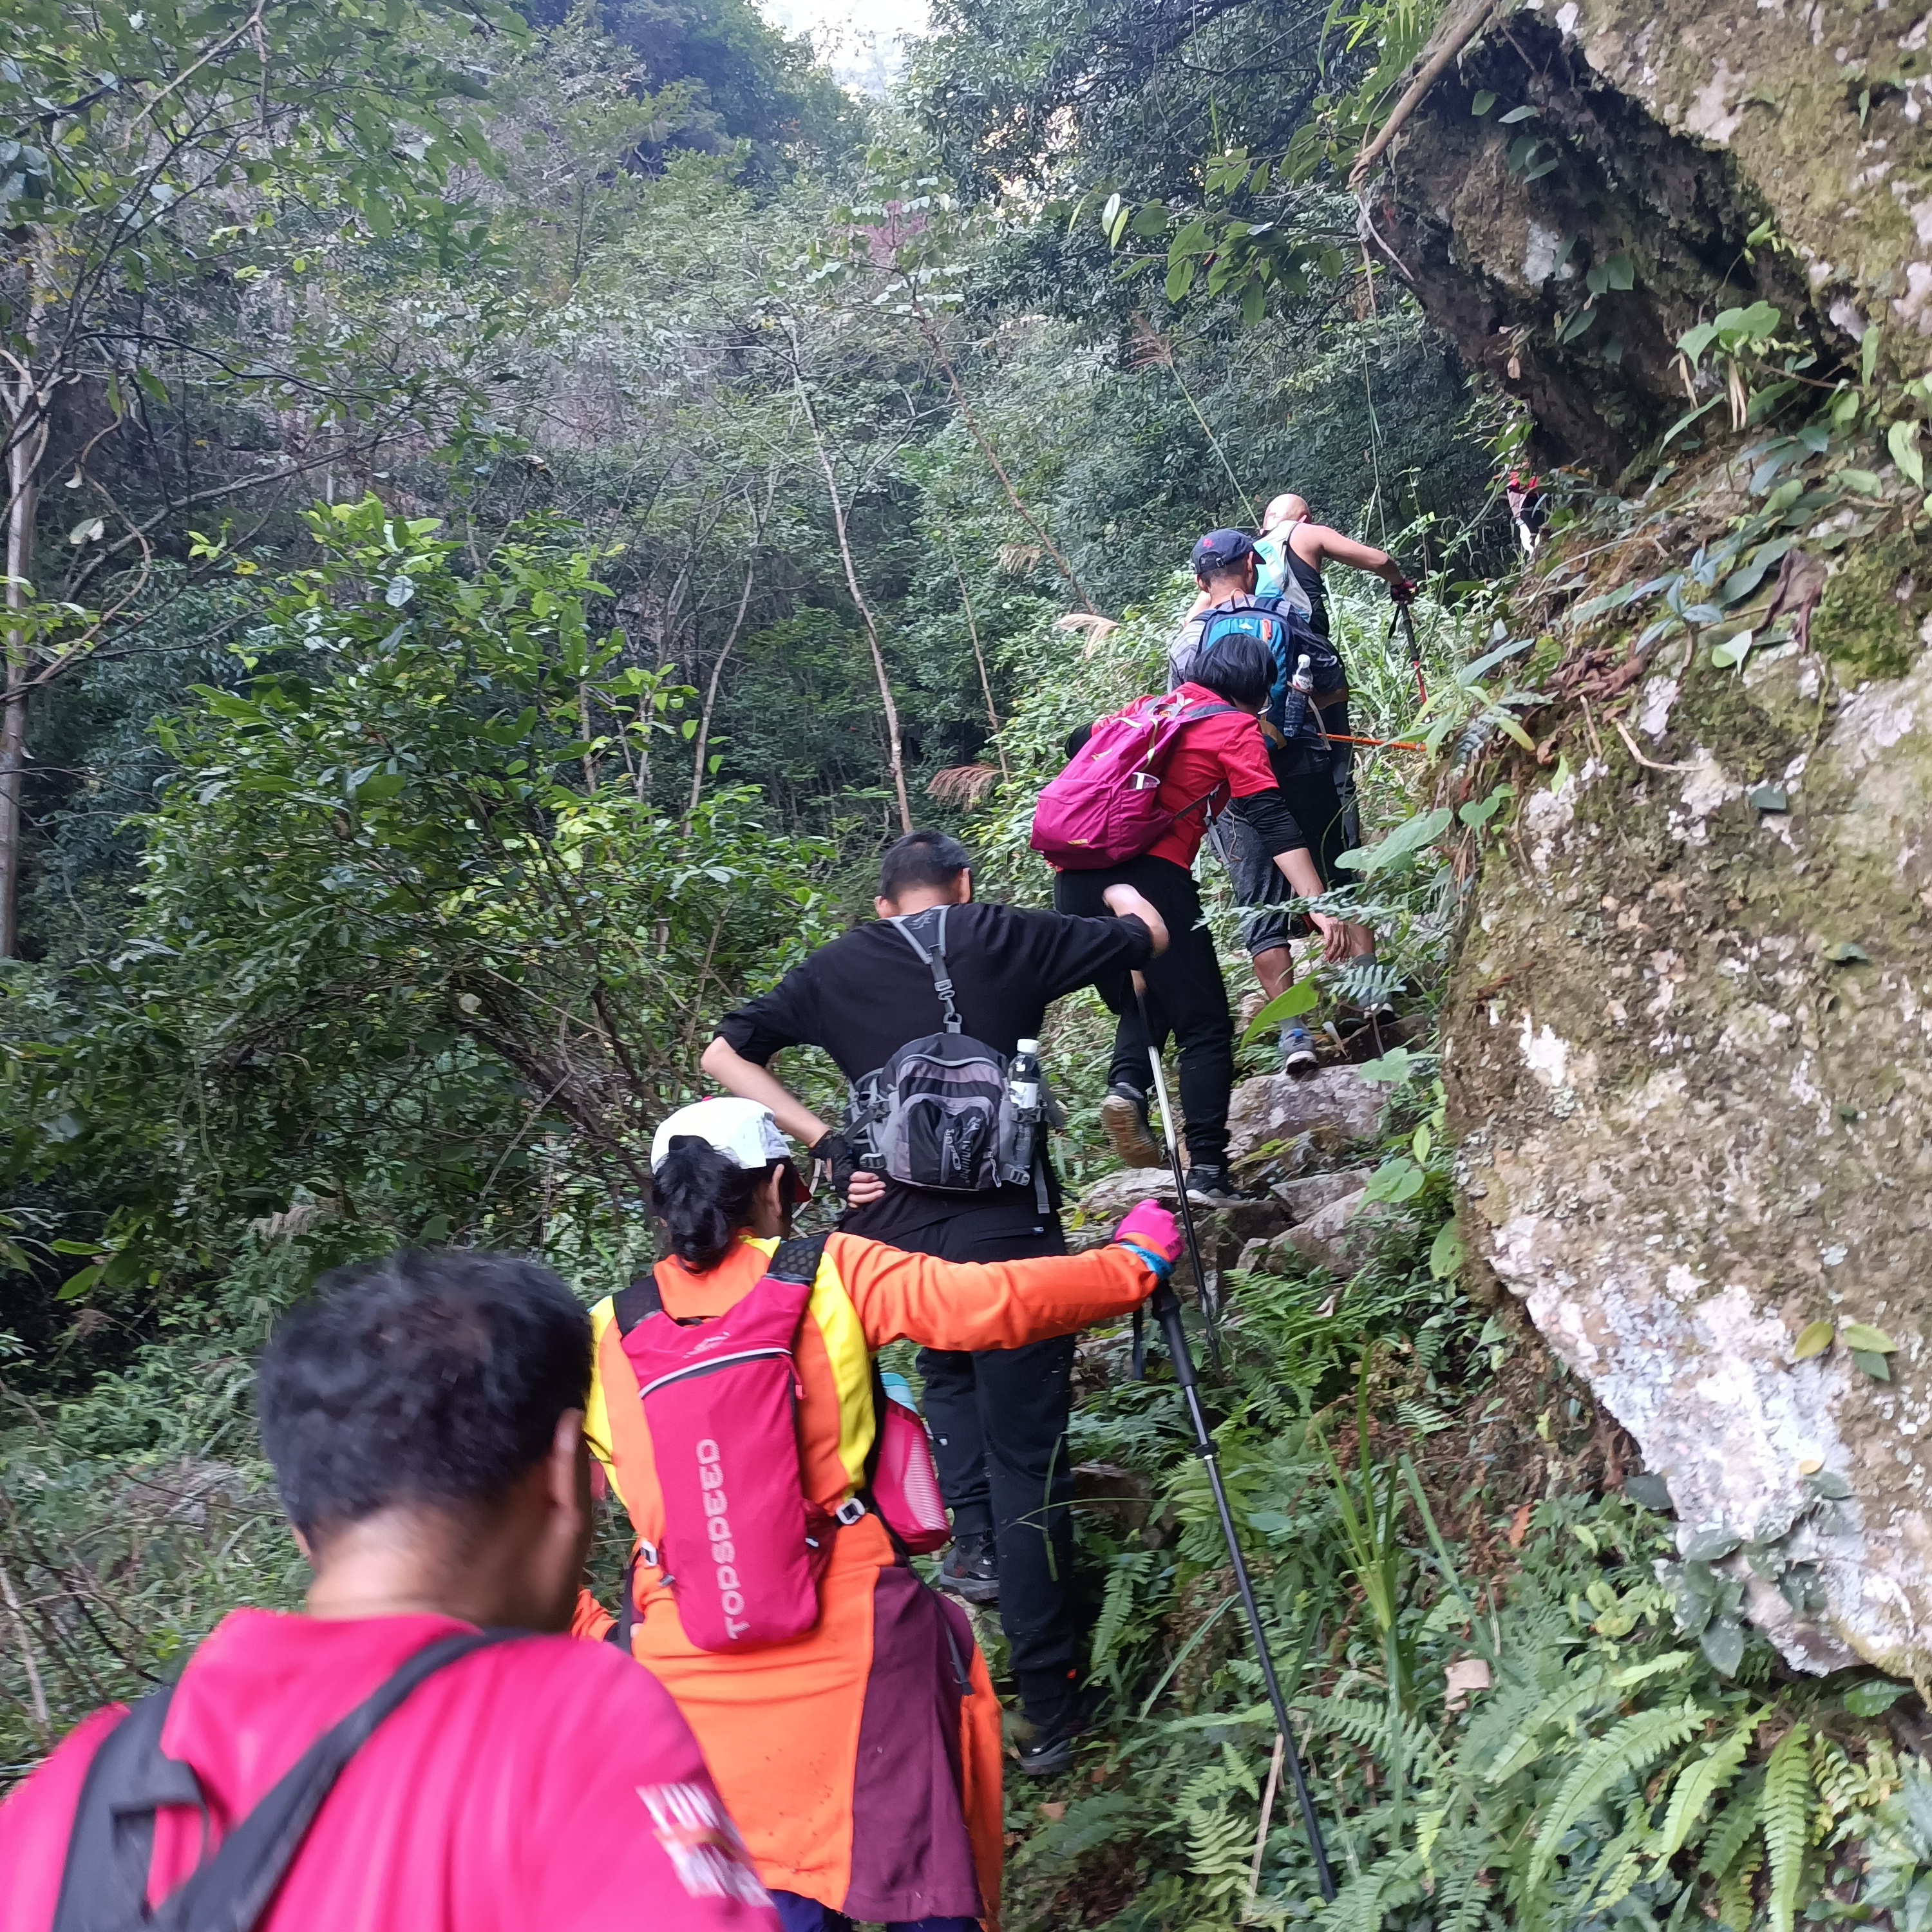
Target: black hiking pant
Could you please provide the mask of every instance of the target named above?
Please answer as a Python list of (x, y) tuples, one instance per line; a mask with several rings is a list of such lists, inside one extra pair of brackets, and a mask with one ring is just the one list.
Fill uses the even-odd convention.
[[(1159, 910), (1169, 930), (1169, 948), (1143, 968), (1156, 1052), (1173, 1037), (1179, 1052), (1179, 1096), (1190, 1165), (1220, 1167), (1226, 1164), (1227, 1122), (1234, 1067), (1233, 1022), (1212, 936), (1202, 924), (1200, 902), (1192, 873), (1169, 860), (1144, 856), (1102, 870), (1060, 872), (1055, 885), (1055, 907), (1064, 913), (1100, 916), (1109, 911), (1102, 896), (1108, 886), (1124, 882), (1142, 892)], [(1096, 979), (1096, 988), (1118, 1019), (1109, 1079), (1145, 1094), (1150, 1085), (1149, 1047), (1126, 971)]]
[[(1075, 1338), (1069, 1335), (1013, 1348), (973, 1353), (922, 1349), (918, 1358), (926, 1416), (934, 1438), (936, 1468), (957, 1538), (992, 1534), (997, 1544), (1001, 1626), (1027, 1717), (1044, 1729), (1063, 1714), (1075, 1688), (1079, 1634), (1070, 1592), (1073, 1556), (1070, 1513), (1073, 1485), (1066, 1440)], [(899, 1239), (896, 1244), (956, 1262), (993, 1262), (1066, 1252), (1058, 1216), (1049, 1214), (1021, 1224), (1004, 1208), (968, 1211)]]

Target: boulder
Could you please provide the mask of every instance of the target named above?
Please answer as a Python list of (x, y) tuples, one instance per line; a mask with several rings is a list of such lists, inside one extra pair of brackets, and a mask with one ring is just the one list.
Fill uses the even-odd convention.
[(1364, 1189), (1334, 1200), (1290, 1228), (1275, 1246), (1287, 1247), (1304, 1260), (1344, 1277), (1355, 1273), (1369, 1258), (1386, 1210), (1367, 1203)]
[[(1104, 1244), (1126, 1211), (1139, 1200), (1150, 1198), (1177, 1212), (1177, 1192), (1170, 1173), (1166, 1169), (1124, 1170), (1103, 1178), (1063, 1212), (1069, 1247), (1078, 1252)], [(1194, 1222), (1205, 1266), (1212, 1277), (1237, 1264), (1247, 1244), (1278, 1236), (1288, 1225), (1290, 1210), (1279, 1200), (1269, 1196), (1222, 1208), (1193, 1208)], [(1190, 1258), (1184, 1252), (1172, 1277), (1175, 1290), (1184, 1297), (1193, 1292), (1196, 1281)]]
[[(1607, 483), (1692, 406), (1718, 404), (1672, 470), (1633, 469), (1644, 520), (1547, 535), (1510, 631), (1556, 638), (1536, 765), (1505, 754), (1516, 798), (1471, 857), (1444, 1018), (1443, 1065), (1470, 1246), (1668, 1481), (1684, 1553), (1748, 1544), (1748, 1610), (1793, 1665), (1817, 1672), (1862, 1659), (1924, 1683), (1932, 1670), (1932, 565), (1912, 442), (1886, 443), (1878, 398), (1932, 368), (1932, 131), (1922, 80), (1895, 80), (1925, 40), (1918, 9), (1786, 10), (1774, 0), (1532, 0), (1526, 5), (1445, 15), (1432, 86), (1364, 188), (1364, 223), (1433, 323), (1535, 418), (1526, 465), (1581, 464)], [(1749, 305), (1815, 359), (1820, 377), (1865, 382), (1873, 429), (1781, 470), (1778, 487), (1805, 506), (1832, 460), (1869, 466), (1870, 494), (1792, 511), (1761, 644), (1730, 668), (1666, 635), (1646, 599), (1606, 608), (1650, 575), (1688, 585), (1709, 544), (1713, 583), (1738, 567), (1719, 548), (1760, 502), (1753, 434), (1730, 436), (1715, 357), (1690, 378), (1678, 342), (1694, 322)]]
[(1365, 1080), (1354, 1066), (1328, 1066), (1304, 1079), (1276, 1073), (1243, 1082), (1234, 1090), (1229, 1117), (1231, 1161), (1244, 1172), (1292, 1174), (1305, 1162), (1309, 1148), (1337, 1150), (1373, 1139), (1388, 1089)]
[(1275, 1184), (1270, 1191), (1287, 1207), (1291, 1225), (1306, 1221), (1332, 1204), (1358, 1192), (1366, 1186), (1373, 1170), (1366, 1167), (1352, 1167), (1297, 1178)]
[[(1164, 1169), (1126, 1169), (1107, 1176), (1090, 1187), (1065, 1215), (1070, 1246), (1080, 1251), (1104, 1244), (1124, 1214), (1138, 1201), (1150, 1198), (1177, 1212), (1177, 1192), (1170, 1172)], [(1288, 1225), (1292, 1211), (1276, 1199), (1264, 1198), (1222, 1208), (1208, 1209), (1196, 1203), (1193, 1208), (1197, 1230), (1206, 1251), (1211, 1239), (1216, 1247), (1231, 1241), (1236, 1248), (1250, 1238), (1275, 1235)]]

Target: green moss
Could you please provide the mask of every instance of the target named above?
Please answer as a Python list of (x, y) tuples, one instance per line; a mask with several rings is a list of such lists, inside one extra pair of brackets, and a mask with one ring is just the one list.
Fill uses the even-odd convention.
[(1859, 544), (1827, 584), (1813, 620), (1810, 634), (1814, 644), (1852, 679), (1894, 677), (1904, 674), (1919, 650), (1918, 626), (1932, 609), (1932, 546), (1902, 533)]

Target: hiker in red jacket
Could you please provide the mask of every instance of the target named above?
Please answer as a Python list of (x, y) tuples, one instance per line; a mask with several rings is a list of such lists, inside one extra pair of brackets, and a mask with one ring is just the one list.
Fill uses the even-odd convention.
[[(1326, 889), (1310, 850), (1311, 840), (1280, 789), (1257, 716), (1267, 704), (1276, 668), (1267, 647), (1252, 636), (1222, 637), (1196, 662), (1174, 698), (1218, 707), (1186, 725), (1161, 775), (1156, 801), (1164, 827), (1144, 854), (1102, 868), (1060, 869), (1055, 880), (1055, 908), (1065, 914), (1091, 914), (1113, 885), (1127, 884), (1156, 907), (1171, 936), (1168, 951), (1142, 968), (1158, 1049), (1172, 1036), (1178, 1048), (1180, 1112), (1185, 1115), (1190, 1195), (1212, 1206), (1249, 1198), (1228, 1172), (1227, 1124), (1234, 1072), (1233, 1024), (1213, 937), (1204, 922), (1192, 868), (1211, 812), (1230, 811), (1297, 896), (1314, 899)], [(1102, 1121), (1111, 1141), (1129, 1166), (1159, 1166), (1162, 1152), (1148, 1129), (1146, 1092), (1149, 1047), (1126, 970), (1096, 976), (1096, 989), (1119, 1018)], [(1365, 931), (1326, 912), (1310, 910), (1328, 961), (1339, 961), (1358, 950)]]
[[(591, 1531), (590, 1472), (581, 1427), (592, 1366), (589, 1318), (560, 1281), (538, 1267), (505, 1258), (457, 1253), (400, 1256), (337, 1281), (283, 1325), (262, 1359), (256, 1401), (262, 1433), (287, 1513), (314, 1573), (304, 1616), (242, 1609), (226, 1617), (188, 1662), (143, 1761), (126, 1762), (154, 1707), (112, 1708), (86, 1719), (0, 1810), (0, 1932), (94, 1932), (144, 1922), (151, 1906), (194, 1880), (188, 1928), (212, 1922), (210, 1900), (266, 1898), (219, 1918), (236, 1932), (608, 1932), (634, 1924), (688, 1932), (778, 1932), (778, 1922), (678, 1708), (652, 1676), (614, 1650), (568, 1636)], [(412, 1688), (342, 1768), (277, 1886), (272, 1858), (248, 1857), (244, 1821), (322, 1737), (413, 1659), (420, 1670), (439, 1646), (460, 1653)], [(115, 1820), (106, 1802), (130, 1795), (130, 1771), (144, 1771), (148, 1803)]]

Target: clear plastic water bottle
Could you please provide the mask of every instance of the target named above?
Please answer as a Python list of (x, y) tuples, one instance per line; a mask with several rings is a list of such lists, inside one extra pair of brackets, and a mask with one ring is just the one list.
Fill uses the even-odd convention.
[(1040, 1043), (1036, 1039), (1020, 1039), (1009, 1065), (1008, 1094), (1016, 1121), (1015, 1159), (1008, 1172), (1008, 1180), (1017, 1184), (1031, 1180), (1041, 1115), (1042, 1072), (1038, 1056)]
[(1032, 1038), (1017, 1040), (1016, 1053), (1009, 1066), (1009, 1092), (1016, 1112), (1037, 1115), (1040, 1106), (1041, 1070), (1038, 1057), (1040, 1042)]
[(1285, 738), (1292, 742), (1302, 732), (1313, 688), (1311, 658), (1304, 652), (1299, 656), (1284, 704), (1282, 731)]

